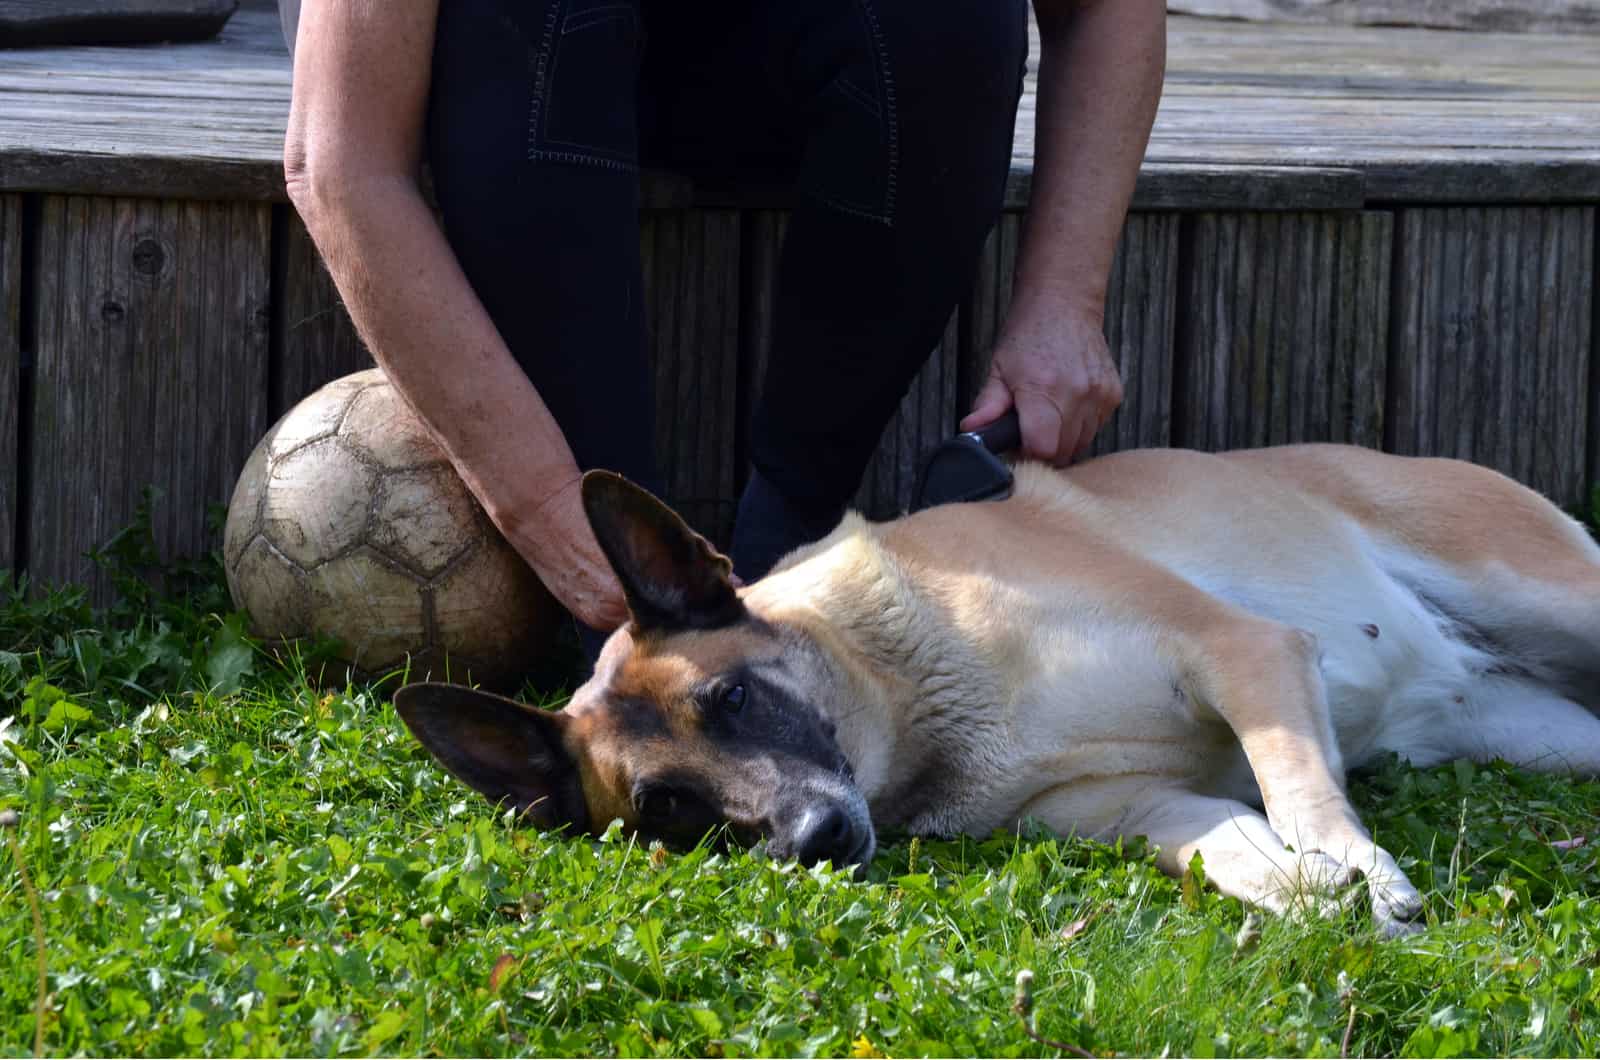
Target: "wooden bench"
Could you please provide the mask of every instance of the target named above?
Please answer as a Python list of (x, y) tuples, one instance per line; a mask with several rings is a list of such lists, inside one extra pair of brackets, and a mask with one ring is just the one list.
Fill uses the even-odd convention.
[[(1261, 26), (1173, 17), (1167, 91), (1112, 277), (1106, 329), (1127, 381), (1127, 401), (1097, 446), (1178, 445), (1217, 448), (1314, 438), (1471, 458), (1506, 471), (1565, 503), (1580, 499), (1600, 468), (1596, 376), (1596, 204), (1600, 202), (1600, 77), (1592, 38), (1473, 35), (1424, 30)], [(280, 156), (288, 93), (288, 66), (272, 8), (248, 0), (216, 41), (186, 45), (0, 52), (0, 567), (24, 567), (37, 582), (94, 581), (83, 554), (125, 523), (146, 484), (165, 492), (155, 520), (160, 546), (172, 556), (211, 547), (204, 509), (226, 500), (242, 460), (277, 415), (320, 382), (368, 364), (299, 220), (284, 201)], [(744, 472), (748, 408), (762, 378), (785, 201), (770, 192), (711, 189), (656, 175), (646, 181), (642, 238), (660, 414), (659, 446), (673, 500), (711, 536), (725, 539)], [(1009, 299), (1019, 225), (1031, 178), (1032, 87), (1022, 107), (1006, 210), (978, 261), (974, 283), (887, 432), (859, 498), (872, 515), (890, 515), (905, 503), (918, 458), (970, 402)]]

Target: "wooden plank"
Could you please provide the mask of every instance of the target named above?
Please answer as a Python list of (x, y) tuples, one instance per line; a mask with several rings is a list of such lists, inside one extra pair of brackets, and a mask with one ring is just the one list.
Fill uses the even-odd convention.
[(1363, 167), (1369, 205), (1422, 203), (1582, 203), (1600, 200), (1600, 167), (1589, 161), (1534, 160), (1519, 162), (1497, 159), (1454, 159), (1447, 162), (1414, 164), (1373, 164)]
[[(1365, 174), (1356, 166), (1260, 165), (1246, 162), (1196, 163), (1177, 161), (1146, 161), (1138, 175), (1131, 208), (1140, 211), (1231, 209), (1358, 209), (1366, 199)], [(1018, 156), (1008, 177), (1004, 203), (1007, 209), (1024, 209), (1030, 200), (1032, 185), (1032, 156)]]
[(99, 44), (199, 40), (214, 36), (237, 8), (239, 0), (0, 0), (0, 46), (8, 47), (59, 44)]
[(941, 340), (918, 373), (884, 431), (851, 505), (870, 519), (892, 519), (909, 511), (922, 461), (934, 445), (953, 434), (960, 414), (957, 406), (960, 351), (959, 313), (953, 313)]
[[(1464, 34), (1436, 30), (1248, 24), (1178, 17), (1169, 20), (1168, 81), (1134, 199), (1139, 210), (1357, 209), (1365, 201), (1594, 201), (1600, 198), (1600, 63), (1594, 62), (1594, 39), (1568, 35)], [(215, 41), (167, 47), (30, 49), (9, 53), (0, 69), (0, 189), (196, 198), (282, 200), (281, 156), (289, 94), (289, 64), (277, 18), (268, 4), (241, 8)], [(719, 208), (783, 208), (790, 193), (774, 184), (693, 185), (682, 179), (647, 173), (643, 182), (644, 201), (653, 208), (674, 208), (692, 203)], [(1019, 107), (1008, 205), (1022, 206), (1030, 189), (1037, 99), (1031, 74)]]
[(1186, 235), (1189, 270), (1182, 280), (1188, 318), (1177, 351), (1181, 377), (1175, 445), (1213, 450), (1307, 441), (1345, 442), (1373, 446), (1382, 443), (1393, 219), (1383, 212), (1333, 214), (1208, 213), (1193, 217)]
[[(1173, 351), (1176, 308), (1179, 217), (1169, 213), (1131, 213), (1127, 219), (1109, 278), (1105, 323), (1107, 339), (1124, 383), (1124, 403), (1097, 436), (1092, 453), (1142, 446), (1164, 446), (1171, 443)], [(974, 293), (963, 313), (968, 354), (963, 376), (960, 412), (969, 408), (988, 373), (989, 359), (1011, 301), (1022, 216), (1009, 212), (1003, 216), (981, 251)]]
[(151, 197), (170, 195), (203, 200), (286, 201), (281, 159), (275, 162), (259, 155), (245, 160), (191, 155), (180, 147), (164, 154), (118, 143), (82, 141), (79, 147), (36, 147), (17, 143), (14, 130), (0, 130), (12, 135), (0, 144), (0, 190), (26, 190), (85, 195)]
[(782, 248), (789, 221), (789, 212), (776, 210), (751, 210), (744, 213), (743, 267), (745, 275), (744, 284), (743, 333), (741, 345), (741, 397), (739, 403), (740, 429), (738, 438), (740, 490), (747, 475), (753, 416), (764, 388), (775, 323), (777, 285)]
[(102, 600), (109, 588), (83, 556), (128, 523), (146, 485), (162, 492), (152, 514), (156, 543), (163, 558), (198, 555), (212, 543), (206, 531), (207, 505), (227, 501), (239, 469), (267, 425), (270, 211), (257, 205), (49, 196), (42, 202), (34, 315), (37, 346), (29, 570), (36, 584), (87, 583)]
[(1116, 359), (1124, 387), (1124, 402), (1098, 435), (1091, 451), (1095, 455), (1120, 449), (1170, 445), (1180, 221), (1176, 214), (1134, 214), (1127, 219), (1113, 264), (1108, 288), (1105, 327), (1109, 348)]
[(668, 498), (691, 525), (722, 546), (731, 535), (739, 478), (737, 447), (740, 336), (741, 226), (738, 212), (725, 210), (647, 212), (641, 222), (641, 252), (644, 264), (644, 296), (650, 323), (650, 349), (656, 392), (656, 446)]
[(1600, 5), (1590, 0), (1343, 0), (1333, 3), (1298, 0), (1168, 0), (1169, 11), (1184, 14), (1262, 21), (1277, 21), (1329, 25), (1421, 26), (1438, 28), (1521, 33), (1600, 33)]
[(962, 364), (960, 402), (962, 409), (970, 409), (987, 378), (992, 350), (1012, 301), (1023, 218), (1023, 214), (1008, 211), (1001, 215), (987, 237), (979, 255), (972, 294), (962, 309), (966, 356)]
[(274, 340), (272, 354), (270, 413), (274, 419), (322, 385), (343, 375), (373, 367), (373, 359), (360, 339), (302, 221), (291, 207), (274, 208), (274, 224), (277, 234), (273, 266)]
[(22, 364), (20, 313), (23, 278), (22, 271), (22, 201), (19, 195), (0, 195), (0, 571), (14, 570), (20, 558), (15, 553), (20, 475), (18, 446)]
[(1397, 452), (1465, 458), (1501, 470), (1564, 504), (1580, 500), (1587, 490), (1590, 368), (1595, 291), (1595, 207), (1540, 207), (1413, 208), (1399, 211), (1395, 283), (1396, 343), (1391, 355), (1390, 446)]

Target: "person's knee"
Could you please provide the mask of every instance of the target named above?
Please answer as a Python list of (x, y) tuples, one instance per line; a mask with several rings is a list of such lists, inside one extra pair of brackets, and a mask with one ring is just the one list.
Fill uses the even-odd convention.
[[(954, 122), (956, 130), (992, 128), (999, 119), (1009, 122), (1015, 111), (1028, 51), (1026, 0), (961, 0), (940, 4), (913, 3), (905, 13), (911, 17), (894, 18), (885, 10), (896, 77), (904, 89), (897, 97), (902, 119)], [(886, 8), (904, 6), (900, 0), (866, 0), (866, 4)]]
[[(1013, 129), (1027, 55), (1027, 7), (1021, 0), (965, 0), (947, 4), (917, 4), (914, 17), (902, 18), (891, 27), (897, 38), (891, 42), (897, 85), (895, 104), (900, 147), (900, 221), (969, 218), (978, 229), (986, 230), (998, 210), (1011, 157)], [(890, 0), (865, 0), (887, 6)]]

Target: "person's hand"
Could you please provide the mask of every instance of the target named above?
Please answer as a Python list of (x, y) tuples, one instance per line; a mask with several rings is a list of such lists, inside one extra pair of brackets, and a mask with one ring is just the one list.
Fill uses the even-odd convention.
[(1015, 406), (1019, 416), (1023, 456), (1064, 467), (1089, 448), (1094, 436), (1120, 405), (1124, 394), (1120, 374), (1107, 346), (1101, 323), (1094, 315), (1077, 311), (1051, 315), (1012, 312), (993, 351), (989, 376), (970, 412), (959, 424), (964, 432), (984, 427)]
[(629, 618), (622, 588), (589, 525), (581, 500), (580, 477), (575, 476), (531, 511), (500, 513), (494, 520), (508, 540), (536, 572), (545, 586), (579, 621), (599, 631), (608, 633), (624, 624)]

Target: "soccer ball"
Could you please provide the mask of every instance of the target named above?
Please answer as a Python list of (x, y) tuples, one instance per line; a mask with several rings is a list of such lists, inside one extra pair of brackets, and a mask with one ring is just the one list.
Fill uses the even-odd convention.
[(233, 603), (250, 615), (255, 634), (271, 641), (331, 640), (342, 658), (358, 675), (379, 676), (410, 664), (410, 676), (504, 685), (513, 684), (551, 643), (562, 610), (524, 561), (499, 534), (427, 432), (380, 371), (374, 368), (337, 379), (304, 399), (284, 416), (257, 445), (237, 481), (224, 530), (224, 563)]

